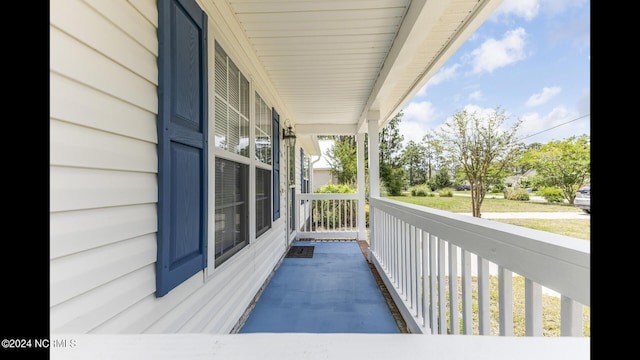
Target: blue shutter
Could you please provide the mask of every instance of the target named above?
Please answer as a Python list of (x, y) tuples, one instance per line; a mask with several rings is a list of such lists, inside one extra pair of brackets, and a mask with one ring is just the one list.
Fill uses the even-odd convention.
[(273, 107), (272, 109), (272, 152), (273, 182), (272, 180), (273, 188), (273, 221), (279, 219), (280, 215), (280, 140), (280, 136), (279, 115)]
[(158, 93), (159, 99), (158, 122), (158, 235), (156, 273), (156, 296), (160, 297), (207, 266), (207, 175), (208, 171), (207, 144), (207, 17), (194, 0), (158, 0), (158, 64), (159, 76)]

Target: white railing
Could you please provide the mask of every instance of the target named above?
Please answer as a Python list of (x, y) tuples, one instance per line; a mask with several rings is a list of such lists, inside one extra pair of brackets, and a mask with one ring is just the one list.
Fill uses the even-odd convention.
[[(561, 299), (561, 336), (583, 337), (583, 306), (590, 307), (590, 245), (588, 241), (517, 226), (380, 198), (370, 198), (370, 247), (369, 260), (374, 263), (404, 317), (411, 332), (431, 334), (473, 334), (472, 306), (477, 303), (477, 330), (480, 335), (491, 335), (490, 293), (491, 279), (497, 277), (499, 312), (499, 336), (512, 336), (514, 303), (512, 282), (515, 276), (523, 276), (525, 285), (525, 312), (527, 336), (542, 336), (543, 325), (542, 292), (548, 290), (555, 292)], [(478, 290), (471, 289), (475, 277)]]
[(345, 194), (341, 193), (304, 193), (296, 195), (297, 200), (301, 200), (300, 211), (300, 226), (296, 238), (348, 238), (352, 239), (357, 238), (358, 230), (357, 212), (358, 210), (358, 194), (354, 193)]

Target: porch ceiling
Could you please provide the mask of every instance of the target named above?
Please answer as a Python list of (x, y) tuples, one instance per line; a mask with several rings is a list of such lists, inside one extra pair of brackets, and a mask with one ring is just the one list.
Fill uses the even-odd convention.
[(314, 141), (317, 135), (342, 134), (354, 134), (367, 131), (366, 120), (370, 111), (379, 112), (379, 127), (384, 126), (415, 94), (493, 11), (502, 0), (292, 0), (228, 0), (228, 5), (236, 17), (255, 53), (285, 103), (290, 122), (303, 145), (308, 149), (318, 149)]

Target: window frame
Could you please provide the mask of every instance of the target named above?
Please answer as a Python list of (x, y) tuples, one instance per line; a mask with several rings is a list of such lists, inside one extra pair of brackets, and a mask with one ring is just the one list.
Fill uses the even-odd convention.
[[(251, 213), (255, 211), (256, 201), (251, 195), (255, 193), (255, 180), (252, 175), (256, 172), (251, 170), (255, 163), (251, 156), (253, 144), (253, 127), (254, 121), (253, 117), (252, 90), (252, 82), (225, 49), (217, 40), (213, 39), (214, 57), (214, 77), (213, 96), (214, 102), (213, 131), (214, 143), (212, 147), (214, 156), (213, 173), (215, 186), (220, 180), (216, 174), (218, 161), (229, 161), (246, 167), (246, 182), (244, 200), (246, 204), (245, 215), (238, 223), (233, 223), (237, 230), (246, 237), (231, 249), (219, 254), (217, 248), (218, 243), (217, 235), (214, 235), (212, 250), (208, 253), (212, 258), (216, 268), (224, 263), (249, 245), (252, 240)], [(226, 127), (228, 127), (230, 107), (233, 112), (245, 117), (248, 124), (246, 150), (241, 148), (237, 151), (228, 150), (228, 146), (219, 146), (218, 139), (215, 138), (220, 127), (218, 115), (226, 113)], [(229, 87), (229, 70), (237, 71), (239, 80), (238, 89), (242, 89), (242, 78), (247, 80), (247, 104), (246, 114), (242, 114), (242, 109), (233, 108), (230, 98)], [(219, 55), (225, 55), (225, 81), (226, 87), (223, 94), (219, 83), (218, 60)], [(214, 195), (213, 208), (213, 233), (218, 235), (219, 229), (218, 197)], [(238, 106), (242, 108), (243, 100), (239, 92)], [(219, 106), (225, 106), (221, 110)], [(237, 143), (240, 144), (240, 136)], [(233, 63), (233, 68), (229, 65)]]

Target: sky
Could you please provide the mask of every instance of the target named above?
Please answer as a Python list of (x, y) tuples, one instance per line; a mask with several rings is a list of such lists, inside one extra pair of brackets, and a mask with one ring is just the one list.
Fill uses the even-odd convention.
[(517, 137), (526, 144), (563, 140), (571, 136), (590, 135), (590, 0), (505, 0), (496, 10), (454, 54), (403, 109), (403, 114), (399, 129), (405, 144), (410, 140), (419, 143), (427, 132), (437, 128), (456, 113), (464, 109), (480, 113), (494, 110), (498, 107), (506, 112), (507, 118), (504, 125), (508, 129), (520, 118), (523, 122)]

